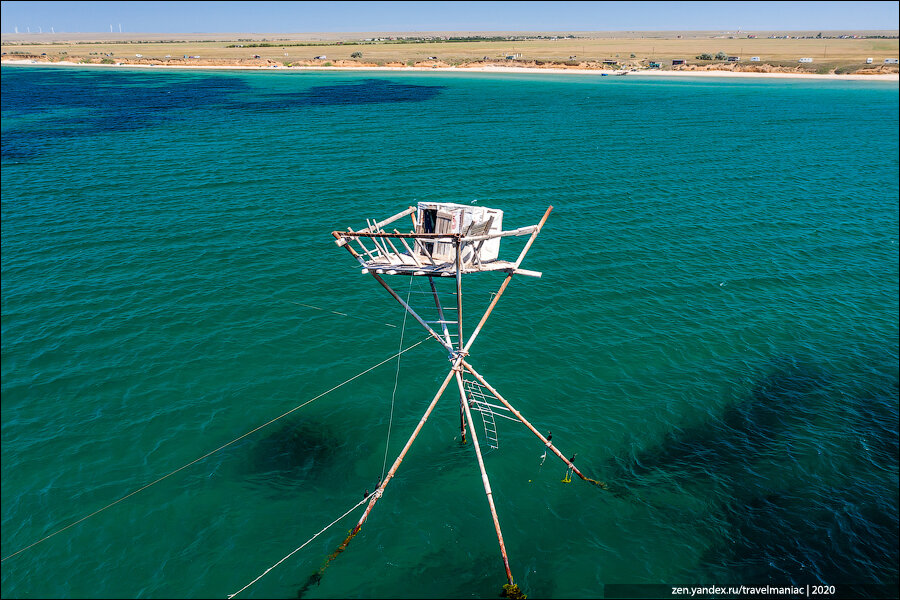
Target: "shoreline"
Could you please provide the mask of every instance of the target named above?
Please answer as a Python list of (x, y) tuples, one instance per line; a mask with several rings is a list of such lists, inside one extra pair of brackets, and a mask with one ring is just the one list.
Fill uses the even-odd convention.
[(634, 71), (618, 71), (593, 69), (522, 67), (512, 66), (448, 67), (352, 66), (299, 66), (203, 65), (188, 65), (75, 63), (66, 61), (50, 62), (25, 59), (21, 60), (3, 60), (0, 65), (45, 67), (132, 68), (162, 70), (240, 70), (294, 72), (343, 72), (352, 71), (375, 72), (381, 71), (394, 72), (415, 72), (515, 74), (560, 74), (610, 76), (625, 74), (629, 77), (710, 77), (811, 79), (841, 81), (877, 81), (900, 82), (900, 74), (827, 74), (771, 72), (739, 72), (727, 70), (666, 70), (646, 69)]

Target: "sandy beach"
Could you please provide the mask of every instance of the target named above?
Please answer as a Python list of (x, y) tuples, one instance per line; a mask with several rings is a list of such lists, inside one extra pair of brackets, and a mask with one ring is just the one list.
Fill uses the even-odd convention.
[(69, 67), (127, 69), (208, 70), (246, 70), (290, 72), (306, 72), (310, 71), (331, 72), (354, 71), (389, 72), (416, 72), (420, 73), (435, 72), (510, 74), (556, 74), (606, 76), (651, 77), (715, 77), (801, 79), (817, 79), (851, 81), (883, 81), (900, 82), (900, 74), (826, 74), (770, 72), (744, 72), (725, 70), (668, 70), (646, 69), (622, 71), (568, 68), (551, 68), (504, 66), (482, 66), (462, 67), (434, 66), (430, 67), (412, 66), (289, 66), (277, 65), (264, 66), (244, 65), (169, 65), (130, 63), (113, 64), (79, 63), (64, 61), (49, 62), (30, 60), (5, 59), (0, 64), (36, 67)]

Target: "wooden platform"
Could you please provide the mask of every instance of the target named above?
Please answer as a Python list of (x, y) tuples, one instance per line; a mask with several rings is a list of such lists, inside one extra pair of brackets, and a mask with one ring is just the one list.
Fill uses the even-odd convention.
[[(420, 257), (418, 265), (408, 254), (392, 255), (380, 256), (375, 260), (365, 261), (362, 273), (367, 274), (371, 272), (388, 275), (431, 276), (456, 277), (456, 265), (453, 261), (429, 263), (426, 257)], [(542, 273), (523, 269), (515, 269), (515, 263), (503, 260), (494, 260), (479, 265), (471, 264), (461, 266), (460, 273), (464, 274), (499, 271), (534, 277), (541, 277)]]

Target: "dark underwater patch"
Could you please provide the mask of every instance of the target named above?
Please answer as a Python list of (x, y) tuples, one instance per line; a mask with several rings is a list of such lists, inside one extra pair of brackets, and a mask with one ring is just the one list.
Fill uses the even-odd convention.
[(296, 105), (351, 105), (408, 102), (421, 102), (429, 100), (440, 94), (444, 86), (405, 84), (383, 79), (368, 79), (361, 82), (319, 86), (314, 87), (305, 92), (294, 95)]
[[(761, 379), (744, 400), (726, 409), (719, 419), (666, 436), (662, 443), (629, 459), (617, 459), (611, 483), (623, 498), (663, 474), (681, 483), (726, 485), (728, 502), (713, 510), (712, 519), (726, 522), (726, 533), (704, 555), (699, 566), (705, 580), (730, 578), (758, 585), (853, 584), (897, 584), (900, 540), (898, 533), (898, 385), (895, 377), (873, 377), (871, 372), (853, 379), (865, 380), (855, 397), (845, 389), (835, 392), (831, 380), (819, 368), (804, 366), (792, 360), (782, 360)], [(794, 470), (791, 455), (796, 443), (810, 439), (825, 419), (840, 419), (827, 427), (846, 429), (846, 442), (840, 449), (825, 445), (824, 458), (833, 470), (826, 479), (819, 473)], [(830, 409), (826, 418), (820, 414), (827, 404)]]
[(2, 160), (19, 162), (33, 159), (71, 138), (144, 129), (178, 117), (185, 110), (225, 108), (232, 94), (248, 89), (247, 84), (238, 78), (230, 76), (169, 78), (160, 86), (161, 77), (148, 74), (116, 73), (114, 78), (102, 73), (48, 70), (4, 73), (2, 80), (2, 112), (4, 119), (27, 118), (23, 124), (5, 128), (2, 138)]
[(655, 470), (692, 476), (714, 473), (743, 465), (775, 447), (780, 436), (806, 424), (815, 414), (812, 405), (813, 394), (826, 383), (824, 375), (818, 371), (787, 360), (769, 372), (752, 390), (746, 399), (727, 408), (719, 418), (699, 425), (667, 433), (661, 443), (630, 458), (619, 458), (614, 470), (618, 475), (613, 480), (622, 477), (642, 477)]
[(5, 73), (2, 83), (2, 112), (5, 119), (33, 117), (27, 123), (9, 127), (3, 132), (2, 155), (4, 161), (21, 162), (35, 159), (69, 138), (139, 130), (180, 118), (184, 111), (212, 110), (245, 114), (249, 111), (268, 111), (307, 107), (422, 102), (433, 99), (445, 86), (405, 84), (385, 79), (367, 79), (359, 82), (317, 86), (299, 92), (283, 93), (266, 93), (252, 88), (240, 77), (225, 75), (199, 77), (195, 74), (181, 76), (168, 74), (164, 80), (158, 74), (123, 72), (111, 77), (109, 73), (58, 70), (24, 71)]
[(250, 479), (258, 484), (280, 488), (298, 486), (325, 474), (334, 466), (337, 449), (340, 443), (326, 426), (306, 421), (283, 426), (259, 441), (250, 449)]
[(356, 83), (347, 82), (330, 85), (315, 86), (303, 91), (292, 92), (256, 94), (252, 100), (242, 101), (235, 101), (231, 108), (251, 108), (268, 111), (321, 106), (351, 106), (398, 103), (425, 102), (439, 95), (445, 87), (437, 85), (419, 85), (400, 83), (384, 79), (367, 79)]
[[(730, 530), (718, 546), (707, 553), (703, 560), (709, 571), (723, 570), (728, 576), (757, 584), (785, 585), (826, 584), (837, 585), (839, 589), (849, 584), (897, 584), (897, 565), (900, 558), (896, 495), (863, 484), (857, 487), (838, 488), (828, 487), (795, 489), (731, 504), (724, 511)], [(810, 492), (821, 502), (809, 502)]]

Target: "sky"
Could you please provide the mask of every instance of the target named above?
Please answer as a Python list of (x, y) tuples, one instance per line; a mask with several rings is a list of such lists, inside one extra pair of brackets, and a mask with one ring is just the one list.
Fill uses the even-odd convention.
[(495, 2), (377, 2), (176, 1), (115, 2), (99, 1), (2, 1), (0, 32), (27, 32), (83, 33), (122, 31), (126, 33), (268, 33), (414, 31), (630, 31), (703, 30), (724, 31), (783, 30), (898, 30), (898, 1), (768, 2), (646, 2), (513, 1)]

